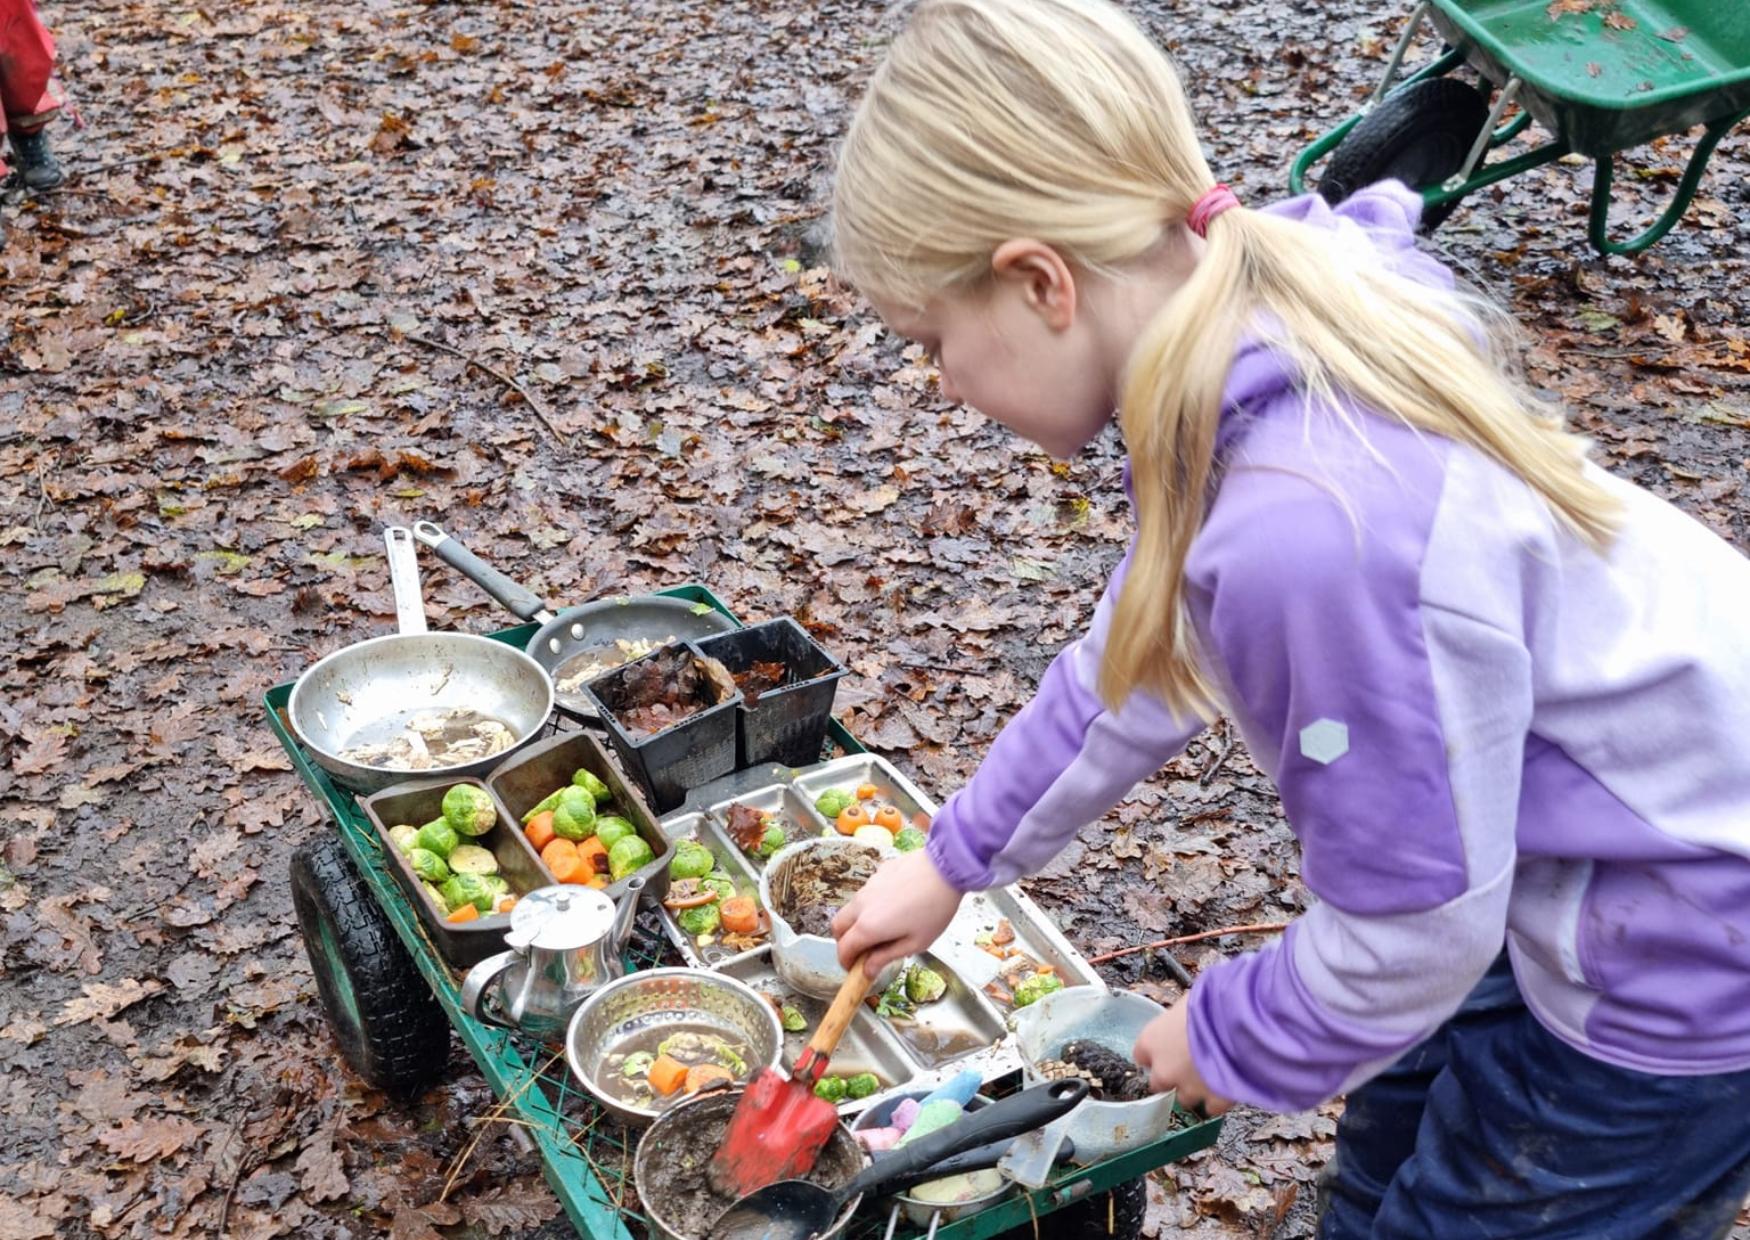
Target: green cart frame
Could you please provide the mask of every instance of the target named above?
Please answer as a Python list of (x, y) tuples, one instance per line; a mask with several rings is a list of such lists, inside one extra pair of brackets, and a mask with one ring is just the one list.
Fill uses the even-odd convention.
[[(1352, 164), (1384, 176), (1401, 175), (1425, 197), (1425, 219), (1436, 225), (1466, 194), (1573, 153), (1592, 158), (1597, 166), (1589, 214), (1589, 239), (1597, 252), (1622, 255), (1640, 251), (1662, 238), (1687, 211), (1714, 147), (1750, 112), (1750, 5), (1737, 0), (1419, 0), (1377, 86), (1361, 111), (1318, 139), (1294, 161), (1288, 178), (1293, 193), (1304, 193), (1306, 173), (1321, 158), (1358, 154)], [(1704, 128), (1669, 205), (1650, 227), (1619, 243), (1608, 236), (1615, 154), (1658, 138), (1699, 126)], [(1462, 65), (1472, 68), (1495, 95), (1492, 105), (1478, 107), (1475, 139), (1453, 150), (1461, 159), (1446, 160), (1427, 145), (1469, 129), (1452, 111), (1454, 96), (1430, 85)], [(1427, 22), (1447, 47), (1438, 58), (1399, 82), (1403, 61)], [(1491, 164), (1486, 157), (1534, 122), (1551, 135), (1549, 141)], [(1502, 123), (1515, 103), (1521, 111)]]
[[(327, 1016), (350, 1060), (371, 1083), (406, 1089), (420, 1082), (394, 1076), (394, 1048), (376, 1046), (365, 1008), (385, 995), (363, 993), (371, 985), (404, 990), (387, 1000), (401, 1005), (393, 1036), (402, 1040), (447, 1036), (444, 1022), (459, 1036), (513, 1123), (535, 1143), (548, 1182), (579, 1235), (587, 1240), (637, 1240), (650, 1234), (648, 1221), (628, 1203), (636, 1134), (617, 1126), (571, 1078), (563, 1055), (473, 1019), (460, 1008), (459, 979), (444, 961), (390, 871), (375, 832), (353, 799), (305, 756), (283, 716), (292, 686), (284, 683), (265, 693), (266, 721), (337, 830), (293, 857), (294, 900), (313, 863), (333, 875), (350, 867), (351, 893), (333, 896), (314, 930), (299, 916)], [(1185, 1124), (1143, 1147), (1090, 1166), (1067, 1168), (1043, 1187), (935, 1229), (940, 1240), (983, 1240), (1098, 1194), (1123, 1188), (1152, 1170), (1213, 1144), (1222, 1122), (1183, 1114)], [(653, 946), (647, 935), (635, 935), (625, 963), (633, 969), (668, 963), (666, 943)], [(708, 589), (695, 584), (662, 592), (707, 605), (735, 617)], [(836, 719), (828, 726), (831, 743), (848, 753), (865, 749)], [(539, 627), (530, 623), (491, 636), (520, 648)], [(368, 978), (348, 975), (359, 941), (373, 957)], [(881, 1237), (888, 1221), (858, 1218), (850, 1236)], [(999, 1093), (1018, 1084), (1018, 1080), (993, 1083)], [(898, 1236), (918, 1234), (902, 1224)], [(362, 1018), (365, 1046), (358, 1045)], [(353, 935), (353, 945), (335, 941)]]

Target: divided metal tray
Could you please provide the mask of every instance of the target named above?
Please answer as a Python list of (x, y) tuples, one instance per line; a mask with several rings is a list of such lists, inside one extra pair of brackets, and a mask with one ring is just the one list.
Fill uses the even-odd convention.
[[(1098, 974), (1032, 900), (1014, 886), (966, 896), (948, 929), (921, 961), (949, 982), (944, 998), (917, 1008), (912, 1018), (882, 1017), (865, 1005), (833, 1055), (829, 1072), (845, 1076), (872, 1071), (883, 1083), (876, 1095), (840, 1104), (841, 1113), (854, 1114), (894, 1093), (930, 1088), (970, 1068), (990, 1082), (1021, 1067), (1021, 1055), (1009, 1027), (1006, 976), (1047, 965), (1068, 985), (1105, 986)], [(825, 790), (871, 783), (912, 822), (917, 814), (933, 818), (938, 806), (890, 764), (873, 754), (853, 754), (804, 768), (762, 767), (737, 773), (692, 790), (683, 806), (660, 820), (664, 832), (674, 844), (691, 837), (705, 844), (736, 881), (738, 893), (755, 894), (763, 861), (737, 848), (725, 826), (729, 807), (738, 803), (784, 819), (790, 840), (837, 833), (834, 825), (814, 809), (814, 800)], [(691, 964), (727, 973), (803, 1013), (807, 1028), (787, 1035), (784, 1063), (793, 1063), (828, 1004), (787, 988), (773, 966), (770, 943), (712, 939), (703, 943), (681, 930), (672, 912), (660, 909), (661, 924), (681, 955)]]

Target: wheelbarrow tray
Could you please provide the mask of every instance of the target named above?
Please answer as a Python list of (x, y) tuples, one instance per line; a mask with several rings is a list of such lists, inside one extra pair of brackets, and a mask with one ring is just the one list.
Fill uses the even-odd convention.
[(1559, 136), (1571, 151), (1597, 158), (1750, 109), (1750, 6), (1738, 0), (1443, 0), (1433, 0), (1432, 18), (1437, 31), (1479, 72), (1500, 86), (1516, 75), (1522, 82), (1517, 99), (1545, 129)]

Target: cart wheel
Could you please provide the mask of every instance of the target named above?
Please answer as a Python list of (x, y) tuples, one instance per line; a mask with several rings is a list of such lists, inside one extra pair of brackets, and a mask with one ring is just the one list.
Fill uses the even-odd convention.
[(999, 1234), (993, 1240), (1033, 1240), (1036, 1234), (1040, 1240), (1138, 1240), (1146, 1217), (1148, 1197), (1146, 1176), (1116, 1184), (1106, 1192), (1096, 1193), (1041, 1218), (1036, 1232), (1033, 1223), (1023, 1224)]
[(291, 885), (294, 908), (324, 1011), (346, 1060), (366, 1083), (393, 1095), (412, 1095), (434, 1082), (447, 1066), (450, 1030), (445, 1013), (352, 864), (339, 838), (329, 835), (297, 850), (291, 860)]
[[(1461, 169), (1470, 149), (1490, 117), (1486, 96), (1465, 82), (1453, 78), (1437, 77), (1409, 84), (1387, 96), (1351, 129), (1334, 151), (1319, 186), (1319, 194), (1334, 206), (1365, 186), (1393, 177), (1418, 190), (1437, 186)], [(1461, 200), (1455, 199), (1425, 208), (1419, 230), (1430, 233), (1449, 216)]]

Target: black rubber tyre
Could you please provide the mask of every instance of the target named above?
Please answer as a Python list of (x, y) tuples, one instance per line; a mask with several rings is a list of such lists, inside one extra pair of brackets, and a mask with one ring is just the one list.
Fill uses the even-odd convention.
[(326, 836), (295, 851), (290, 866), (293, 904), (322, 1005), (345, 1059), (368, 1085), (399, 1097), (416, 1094), (434, 1082), (447, 1067), (450, 1033), (447, 1017), (336, 836)]
[[(1412, 83), (1390, 94), (1352, 128), (1332, 154), (1319, 186), (1319, 194), (1334, 205), (1367, 185), (1395, 177), (1416, 190), (1435, 187), (1460, 170), (1472, 145), (1489, 119), (1489, 105), (1485, 96), (1467, 83), (1453, 78), (1438, 77)], [(1421, 232), (1431, 232), (1453, 212), (1460, 199), (1425, 208), (1420, 225)]]
[(1043, 1240), (1138, 1240), (1146, 1217), (1148, 1197), (1146, 1176), (1115, 1185), (1106, 1192), (1097, 1193), (1040, 1218), (1036, 1232), (1031, 1222), (998, 1234), (994, 1240)]

